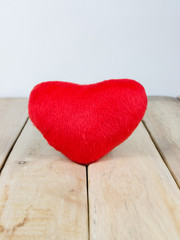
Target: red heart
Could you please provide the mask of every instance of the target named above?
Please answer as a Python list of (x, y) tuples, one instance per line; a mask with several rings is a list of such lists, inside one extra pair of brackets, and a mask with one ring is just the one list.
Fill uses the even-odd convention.
[(81, 85), (73, 83), (58, 81), (43, 82), (35, 86), (31, 92), (28, 105), (30, 118), (34, 124), (40, 131), (51, 146), (62, 153), (73, 161), (83, 164), (89, 164), (99, 159), (125, 140), (127, 139), (140, 122), (145, 112), (147, 105), (147, 97), (143, 86), (134, 80), (124, 79), (113, 79), (93, 84), (85, 85)]

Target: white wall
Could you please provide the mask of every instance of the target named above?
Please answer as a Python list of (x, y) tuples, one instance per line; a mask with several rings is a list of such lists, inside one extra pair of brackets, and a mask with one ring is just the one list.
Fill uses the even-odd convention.
[(59, 80), (70, 81), (80, 83), (91, 83), (112, 78), (131, 78), (140, 82), (145, 86), (146, 90), (149, 95), (168, 95), (175, 96), (180, 95), (180, 0), (88, 0), (0, 0), (0, 96), (27, 96), (33, 86), (39, 82), (50, 80)]

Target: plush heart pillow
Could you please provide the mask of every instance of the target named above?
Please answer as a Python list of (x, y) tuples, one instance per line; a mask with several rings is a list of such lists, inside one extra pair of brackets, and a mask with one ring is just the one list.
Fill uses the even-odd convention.
[(85, 85), (81, 85), (73, 83), (58, 81), (43, 82), (35, 86), (31, 92), (28, 106), (30, 119), (43, 135), (50, 145), (73, 161), (83, 164), (88, 164), (98, 160), (130, 136), (141, 120), (145, 112), (147, 105), (147, 97), (143, 86), (134, 80), (124, 79), (113, 79), (93, 84)]

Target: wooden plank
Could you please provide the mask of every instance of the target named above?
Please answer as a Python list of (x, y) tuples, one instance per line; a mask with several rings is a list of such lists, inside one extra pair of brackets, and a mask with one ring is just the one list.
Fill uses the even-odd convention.
[(44, 240), (73, 239), (84, 240), (88, 239), (87, 197), (86, 184), (86, 170), (85, 166), (74, 163), (48, 145), (48, 144), (37, 129), (35, 129), (29, 120), (21, 135), (15, 145), (2, 172), (0, 179), (0, 240), (27, 240), (31, 239)]
[(180, 101), (174, 98), (166, 97), (150, 97), (149, 99), (147, 112), (144, 117), (144, 122), (149, 132), (159, 151), (171, 172), (177, 183), (180, 187)]
[(111, 239), (130, 240), (149, 240), (153, 239), (172, 240), (180, 240), (180, 197), (179, 190), (175, 182), (155, 147), (143, 125), (141, 123), (133, 134), (123, 143), (117, 147), (98, 162), (91, 164), (88, 168), (89, 209), (90, 219), (90, 240), (107, 240)]
[(27, 99), (23, 98), (13, 99), (15, 98), (1, 98), (0, 101), (0, 170), (8, 154), (19, 134), (28, 117), (27, 108)]

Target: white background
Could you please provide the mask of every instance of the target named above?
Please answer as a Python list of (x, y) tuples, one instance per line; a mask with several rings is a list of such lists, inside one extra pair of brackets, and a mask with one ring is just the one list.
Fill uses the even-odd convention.
[(61, 80), (79, 83), (91, 83), (113, 78), (131, 78), (136, 80), (143, 84), (146, 90), (148, 95), (164, 95), (175, 96), (180, 95), (180, 0), (174, 0), (94, 0), (0, 0), (0, 97), (9, 96), (28, 96), (30, 91), (34, 85), (42, 81), (55, 80)]

